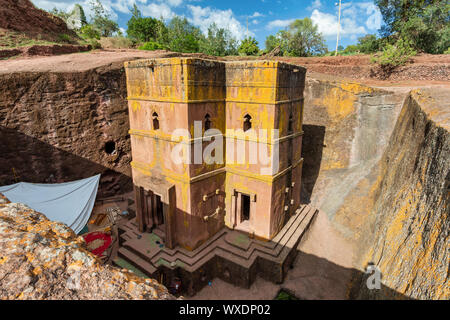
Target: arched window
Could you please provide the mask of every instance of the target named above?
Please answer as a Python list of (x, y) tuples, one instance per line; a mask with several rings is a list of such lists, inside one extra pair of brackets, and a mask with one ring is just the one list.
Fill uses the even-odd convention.
[(159, 120), (158, 115), (155, 111), (152, 115), (153, 121), (153, 128), (154, 130), (158, 130), (159, 128)]
[(293, 117), (292, 112), (289, 117), (288, 128), (288, 132), (292, 132), (293, 130)]
[(250, 115), (246, 114), (244, 117), (243, 130), (244, 132), (250, 130), (252, 127), (251, 121), (252, 119)]
[(205, 131), (209, 130), (211, 128), (211, 124), (210, 115), (208, 114), (205, 115), (204, 125)]

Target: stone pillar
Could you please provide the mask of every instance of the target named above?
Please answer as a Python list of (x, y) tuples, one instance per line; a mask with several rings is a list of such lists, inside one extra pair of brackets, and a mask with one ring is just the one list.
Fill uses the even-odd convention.
[(166, 242), (165, 246), (172, 250), (176, 246), (175, 231), (175, 225), (176, 203), (176, 189), (174, 185), (168, 189), (167, 203), (163, 203), (164, 213), (165, 224)]

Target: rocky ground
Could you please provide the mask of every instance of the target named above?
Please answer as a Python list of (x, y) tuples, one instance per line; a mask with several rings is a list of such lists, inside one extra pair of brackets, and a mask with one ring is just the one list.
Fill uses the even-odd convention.
[(370, 62), (372, 56), (368, 55), (340, 56), (336, 57), (312, 57), (308, 58), (286, 57), (278, 57), (275, 59), (305, 66), (309, 72), (315, 72), (325, 74), (329, 74), (354, 79), (359, 81), (364, 80), (412, 81), (416, 80), (425, 81), (450, 81), (450, 55), (440, 55), (420, 54), (411, 58), (408, 63), (395, 69), (390, 73), (385, 73), (378, 67)]
[(37, 8), (28, 0), (0, 0), (0, 30), (5, 31), (18, 32), (26, 36), (31, 39), (53, 41), (60, 40), (61, 35), (66, 35), (73, 39), (77, 38), (76, 34), (68, 28), (65, 22), (61, 19), (43, 10)]
[(0, 195), (0, 299), (138, 299), (175, 299), (167, 291), (165, 287), (150, 279), (142, 279), (125, 270), (103, 265), (86, 249), (83, 237), (78, 237), (66, 225), (49, 221), (45, 216), (21, 204), (8, 202), (6, 198)]

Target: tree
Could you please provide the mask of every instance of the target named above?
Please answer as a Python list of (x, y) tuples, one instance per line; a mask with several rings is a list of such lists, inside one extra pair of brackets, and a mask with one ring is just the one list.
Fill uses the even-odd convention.
[(375, 0), (376, 5), (378, 6), (383, 17), (384, 24), (381, 29), (381, 33), (385, 38), (390, 37), (394, 42), (402, 39), (411, 45), (414, 49), (430, 53), (442, 53), (448, 48), (450, 40), (450, 5), (448, 1), (436, 0)]
[(131, 10), (132, 16), (127, 23), (127, 33), (130, 38), (136, 42), (148, 42), (152, 40), (154, 42), (160, 42), (161, 29), (166, 28), (163, 22), (160, 20), (149, 17), (142, 17), (141, 13), (135, 3)]
[(411, 11), (411, 15), (407, 22), (401, 25), (398, 33), (399, 37), (408, 41), (415, 50), (435, 54), (444, 52), (450, 45), (450, 3), (437, 3), (429, 5), (422, 9), (415, 8)]
[(60, 10), (55, 7), (50, 11), (48, 12), (55, 16), (61, 18), (65, 23), (70, 14), (64, 11), (65, 10)]
[(93, 16), (91, 22), (94, 28), (98, 30), (103, 37), (111, 37), (112, 35), (120, 30), (118, 24), (114, 21), (110, 19), (110, 15), (103, 6), (99, 0), (91, 0), (91, 8), (93, 12)]
[(280, 52), (286, 56), (311, 56), (326, 53), (327, 50), (324, 39), (319, 31), (317, 26), (313, 24), (312, 20), (308, 18), (298, 19), (291, 23), (286, 30), (281, 30), (275, 35), (271, 35), (266, 38), (266, 51), (269, 51), (278, 46), (280, 47)]
[(199, 51), (199, 43), (202, 36), (200, 29), (190, 24), (186, 18), (181, 18), (176, 15), (170, 22), (167, 28), (168, 30), (168, 45), (170, 50), (178, 52), (194, 53)]
[(253, 37), (248, 37), (243, 40), (242, 41), (240, 46), (238, 49), (238, 53), (241, 55), (251, 56), (252, 55), (256, 55), (259, 53), (259, 49), (257, 40)]
[(200, 43), (200, 51), (206, 54), (217, 56), (233, 55), (237, 55), (236, 41), (231, 35), (230, 31), (222, 28), (218, 28), (216, 24), (212, 23), (209, 27), (207, 37), (201, 38)]
[(373, 34), (368, 34), (364, 36), (359, 38), (358, 39), (358, 43), (357, 45), (358, 49), (361, 53), (365, 53), (367, 54), (376, 52), (380, 50), (380, 43), (381, 41)]
[(288, 55), (293, 56), (302, 56), (306, 57), (324, 53), (327, 51), (324, 39), (322, 35), (318, 30), (318, 26), (313, 24), (313, 21), (309, 18), (302, 19), (298, 19), (291, 23), (288, 28), (287, 33), (284, 34), (288, 37)]
[(279, 47), (282, 55), (288, 50), (289, 41), (287, 33), (285, 30), (281, 30), (275, 35), (269, 35), (266, 39), (265, 43), (266, 47), (266, 52), (270, 52), (277, 47)]
[(401, 25), (402, 24), (407, 22), (411, 15), (412, 10), (416, 8), (420, 8), (424, 6), (435, 2), (439, 2), (441, 0), (374, 0), (375, 3), (379, 8), (383, 18), (385, 24), (381, 27), (381, 34), (386, 37), (399, 30)]

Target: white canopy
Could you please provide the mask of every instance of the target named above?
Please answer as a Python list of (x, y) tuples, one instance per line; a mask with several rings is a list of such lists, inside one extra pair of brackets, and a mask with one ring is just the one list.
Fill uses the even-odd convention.
[(69, 226), (77, 234), (82, 230), (89, 220), (95, 201), (99, 183), (100, 174), (92, 177), (76, 181), (56, 184), (39, 184), (22, 182), (7, 186), (0, 187), (0, 193), (4, 194), (11, 202), (23, 203), (38, 212), (42, 213), (50, 220), (63, 223)]

